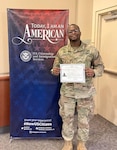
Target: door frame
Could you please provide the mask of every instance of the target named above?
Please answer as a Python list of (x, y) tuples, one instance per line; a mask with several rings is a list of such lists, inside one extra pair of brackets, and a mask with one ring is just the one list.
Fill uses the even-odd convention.
[[(102, 17), (103, 17), (109, 14), (110, 12), (117, 11), (117, 5), (110, 7), (96, 11), (94, 14), (94, 19), (93, 23), (94, 23), (92, 35), (92, 42), (94, 45), (100, 52), (101, 53), (100, 45), (101, 43), (100, 44), (101, 38), (101, 31)], [(95, 103), (95, 112), (93, 113), (98, 114), (98, 108), (99, 94), (98, 94), (94, 97)], [(109, 68), (105, 68), (104, 71), (104, 73), (109, 74), (113, 74), (117, 75), (117, 70), (114, 70)], [(97, 94), (98, 92), (100, 87), (99, 86), (99, 78), (97, 78), (96, 80), (95, 78), (94, 84), (97, 90)]]

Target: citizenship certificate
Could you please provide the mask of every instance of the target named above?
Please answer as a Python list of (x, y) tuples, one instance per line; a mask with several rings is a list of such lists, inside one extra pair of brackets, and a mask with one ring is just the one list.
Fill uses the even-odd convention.
[(85, 83), (85, 64), (60, 64), (60, 80), (61, 82), (74, 83)]

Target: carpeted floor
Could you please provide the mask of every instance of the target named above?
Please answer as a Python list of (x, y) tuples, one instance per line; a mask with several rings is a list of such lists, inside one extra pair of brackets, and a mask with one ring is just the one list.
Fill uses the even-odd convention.
[[(106, 120), (100, 116), (99, 115), (95, 115), (93, 119), (91, 120), (90, 125), (90, 137), (86, 145), (88, 150), (117, 150), (117, 126), (115, 126), (111, 123)], [(63, 145), (63, 140), (61, 139), (46, 139), (48, 140), (42, 139), (34, 139), (36, 140), (30, 139), (31, 140), (23, 139), (15, 139), (11, 140), (9, 136), (9, 133), (3, 133), (5, 134), (0, 134), (0, 150), (61, 150)], [(73, 141), (74, 149), (75, 150), (76, 150), (77, 140), (76, 142), (75, 137)]]

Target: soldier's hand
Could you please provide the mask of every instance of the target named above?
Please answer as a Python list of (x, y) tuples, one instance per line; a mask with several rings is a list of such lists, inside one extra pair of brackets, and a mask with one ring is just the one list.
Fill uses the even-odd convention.
[(93, 69), (91, 68), (86, 68), (85, 71), (87, 77), (94, 77), (95, 75), (95, 73)]
[(51, 73), (56, 76), (58, 76), (60, 73), (60, 68), (56, 68), (58, 67), (51, 69)]

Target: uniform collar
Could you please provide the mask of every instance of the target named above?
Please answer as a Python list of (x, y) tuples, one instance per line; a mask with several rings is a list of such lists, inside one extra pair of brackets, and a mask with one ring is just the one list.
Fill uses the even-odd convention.
[(86, 47), (86, 43), (85, 43), (81, 41), (81, 45), (78, 47), (72, 47), (69, 43), (68, 48), (69, 46), (68, 51), (71, 52), (71, 51), (74, 52), (72, 51), (77, 52), (81, 51)]

